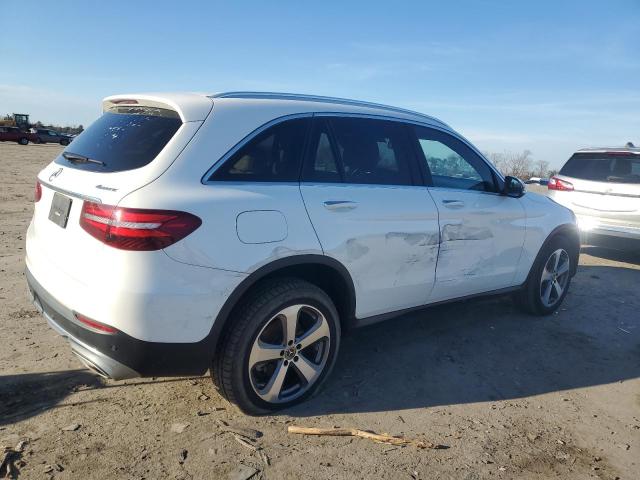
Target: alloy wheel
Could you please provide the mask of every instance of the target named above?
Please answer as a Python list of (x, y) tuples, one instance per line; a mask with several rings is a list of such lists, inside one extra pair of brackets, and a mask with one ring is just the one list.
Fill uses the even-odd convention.
[(559, 302), (567, 285), (570, 274), (570, 257), (566, 250), (562, 249), (556, 249), (550, 256), (544, 266), (541, 277), (540, 286), (540, 300), (545, 307), (552, 307)]
[(329, 356), (331, 333), (328, 321), (318, 309), (309, 305), (297, 304), (283, 309), (271, 318), (260, 331), (251, 348), (248, 365), (250, 382), (255, 393), (263, 400), (270, 403), (282, 403), (290, 401), (304, 394), (321, 376)]

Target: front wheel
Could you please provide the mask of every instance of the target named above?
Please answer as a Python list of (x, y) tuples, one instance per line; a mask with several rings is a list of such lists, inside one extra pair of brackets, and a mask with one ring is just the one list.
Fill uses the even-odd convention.
[(292, 278), (267, 281), (256, 289), (230, 321), (233, 322), (214, 360), (212, 372), (214, 382), (222, 394), (247, 414), (257, 415), (288, 407), (301, 402), (312, 395), (327, 377), (335, 362), (339, 346), (341, 333), (338, 314), (330, 297), (323, 290), (303, 280)]
[(559, 235), (549, 241), (540, 252), (532, 268), (528, 279), (523, 289), (516, 297), (517, 303), (527, 312), (537, 315), (547, 315), (553, 313), (562, 303), (568, 291), (574, 266), (572, 264), (576, 256), (572, 255), (573, 245), (565, 236)]
[(19, 139), (18, 142), (20, 145), (28, 145), (29, 141), (26, 137), (23, 137)]

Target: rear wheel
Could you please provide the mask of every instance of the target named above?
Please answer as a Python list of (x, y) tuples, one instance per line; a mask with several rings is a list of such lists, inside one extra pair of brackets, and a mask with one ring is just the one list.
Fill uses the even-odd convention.
[(259, 286), (244, 303), (242, 309), (231, 319), (233, 323), (216, 355), (212, 371), (214, 382), (224, 396), (247, 414), (262, 414), (297, 404), (312, 395), (327, 377), (335, 362), (340, 342), (340, 327), (338, 315), (333, 303), (326, 293), (314, 285), (302, 280), (292, 278), (271, 280)]
[(60, 140), (60, 145), (65, 146), (69, 145), (69, 140), (65, 139), (61, 139), (63, 140)]
[(22, 145), (28, 145), (29, 141), (26, 137), (21, 137), (18, 141), (19, 144)]
[(562, 303), (567, 293), (570, 284), (573, 267), (571, 263), (576, 256), (572, 254), (572, 244), (566, 237), (559, 235), (550, 240), (543, 248), (535, 261), (527, 281), (523, 289), (516, 297), (516, 301), (524, 310), (536, 315), (548, 315), (555, 311)]

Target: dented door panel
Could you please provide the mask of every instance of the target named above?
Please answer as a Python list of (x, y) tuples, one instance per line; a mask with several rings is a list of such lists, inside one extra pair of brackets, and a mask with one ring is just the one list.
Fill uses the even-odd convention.
[(526, 225), (525, 211), (518, 199), (490, 193), (436, 188), (430, 188), (429, 191), (439, 210), (441, 235), (441, 241), (436, 272), (436, 281), (430, 301), (438, 301), (512, 286), (514, 277), (520, 258), (525, 237)]
[(360, 318), (426, 304), (434, 283), (439, 237), (438, 216), (436, 207), (423, 186), (358, 185), (302, 183), (301, 190), (307, 210), (325, 254), (337, 259), (348, 269), (354, 282), (356, 291), (356, 316)]

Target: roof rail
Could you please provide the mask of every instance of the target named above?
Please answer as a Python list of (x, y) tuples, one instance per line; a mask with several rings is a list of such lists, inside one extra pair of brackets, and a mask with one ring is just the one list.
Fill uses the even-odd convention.
[(610, 146), (606, 147), (588, 147), (582, 148), (577, 150), (577, 152), (591, 152), (596, 153), (609, 152), (613, 151), (614, 152), (624, 152), (635, 153), (640, 154), (640, 147), (631, 147), (621, 146), (623, 147), (615, 146)]
[(401, 113), (421, 117), (437, 123), (451, 129), (451, 127), (442, 121), (434, 117), (418, 112), (410, 110), (371, 102), (335, 97), (312, 95), (290, 93), (268, 92), (238, 91), (233, 92), (225, 92), (209, 95), (210, 98), (239, 98), (296, 100), (338, 104), (356, 106), (375, 108), (397, 113)]

